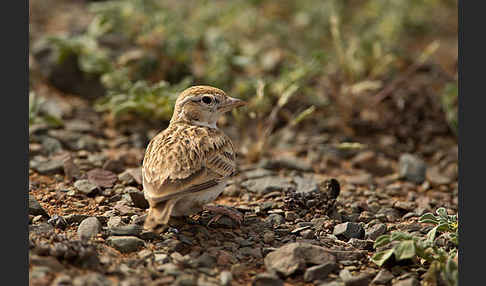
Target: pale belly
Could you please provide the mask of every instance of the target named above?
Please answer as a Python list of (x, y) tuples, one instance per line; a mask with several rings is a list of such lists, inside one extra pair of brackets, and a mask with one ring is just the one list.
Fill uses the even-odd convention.
[(226, 186), (226, 182), (223, 182), (215, 186), (204, 191), (189, 195), (182, 198), (177, 202), (173, 209), (171, 216), (185, 216), (193, 214), (201, 211), (204, 205), (213, 201), (221, 194)]

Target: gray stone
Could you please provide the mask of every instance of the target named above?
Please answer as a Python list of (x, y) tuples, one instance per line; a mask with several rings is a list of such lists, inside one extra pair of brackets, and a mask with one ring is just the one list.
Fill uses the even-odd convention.
[(304, 280), (308, 282), (314, 281), (317, 280), (323, 280), (327, 278), (329, 274), (338, 269), (338, 267), (336, 263), (332, 262), (328, 262), (326, 263), (310, 267), (305, 271), (304, 276)]
[(73, 120), (67, 121), (65, 124), (65, 129), (68, 130), (76, 132), (88, 132), (92, 131), (93, 126), (87, 121), (83, 120), (75, 119)]
[(67, 224), (77, 223), (81, 223), (84, 219), (88, 218), (89, 216), (82, 214), (68, 214), (70, 215), (63, 216), (63, 217)]
[(297, 219), (298, 218), (300, 217), (294, 212), (292, 211), (285, 211), (285, 219), (288, 221), (293, 221)]
[(389, 271), (385, 269), (383, 269), (379, 271), (379, 272), (372, 281), (372, 284), (386, 284), (391, 281), (394, 277), (392, 273)]
[(144, 242), (142, 239), (132, 236), (111, 236), (107, 238), (107, 243), (115, 248), (121, 252), (126, 253), (132, 252), (137, 250), (141, 247), (144, 246)]
[(29, 199), (28, 203), (29, 209), (29, 214), (34, 216), (41, 215), (46, 217), (50, 217), (49, 216), (45, 210), (44, 210), (40, 204), (35, 198), (33, 195), (29, 194)]
[(235, 242), (236, 242), (242, 247), (253, 246), (254, 244), (255, 243), (250, 240), (241, 238), (242, 237), (237, 237), (235, 238)]
[(256, 275), (252, 283), (252, 286), (283, 286), (284, 284), (283, 282), (277, 275), (269, 273), (262, 273), (257, 275)]
[(263, 236), (263, 241), (268, 244), (273, 242), (275, 238), (275, 235), (273, 231), (266, 231)]
[(220, 274), (220, 281), (221, 285), (226, 286), (230, 286), (233, 279), (232, 273), (229, 271), (222, 271)]
[(47, 274), (52, 271), (49, 267), (43, 266), (32, 266), (30, 270), (29, 268), (29, 279), (30, 281), (34, 280), (39, 279), (39, 280), (44, 279)]
[(47, 256), (47, 257), (43, 256), (33, 255), (29, 255), (29, 264), (33, 266), (42, 266), (50, 268), (52, 271), (59, 272), (63, 270), (64, 270), (64, 266), (55, 258), (51, 256)]
[(127, 185), (132, 184), (136, 181), (135, 180), (132, 174), (129, 170), (125, 170), (125, 171), (119, 174), (118, 176), (118, 180), (123, 183)]
[(163, 253), (154, 253), (154, 262), (163, 264), (168, 262), (169, 260), (169, 258), (167, 254)]
[(62, 146), (60, 141), (54, 138), (46, 136), (42, 140), (42, 145), (47, 154), (54, 154), (58, 152), (62, 151)]
[(275, 207), (276, 204), (274, 202), (270, 201), (266, 201), (261, 204), (261, 210), (264, 211), (268, 211)]
[(333, 234), (340, 239), (345, 238), (345, 239), (356, 238), (360, 239), (364, 237), (365, 233), (365, 231), (361, 225), (357, 223), (351, 222), (345, 222), (347, 223), (342, 223), (335, 226), (334, 229)]
[(82, 180), (77, 180), (74, 184), (75, 188), (79, 191), (87, 195), (94, 193), (98, 188), (96, 184), (91, 183), (89, 180), (85, 179), (80, 179)]
[(256, 168), (258, 169), (251, 170), (244, 173), (245, 178), (250, 179), (263, 178), (261, 177), (271, 176), (275, 174), (273, 171), (261, 168)]
[(197, 278), (197, 286), (219, 286), (221, 285), (219, 279), (215, 278), (217, 277), (211, 277), (214, 276), (216, 273), (216, 271), (202, 269), (201, 272), (205, 274), (200, 274)]
[(330, 253), (335, 256), (337, 260), (341, 263), (344, 261), (357, 261), (364, 258), (368, 253), (368, 251), (362, 250), (355, 250), (351, 251), (341, 250), (330, 250)]
[(240, 253), (245, 256), (249, 256), (257, 258), (262, 258), (262, 252), (261, 248), (247, 247), (242, 247), (244, 248), (240, 248)]
[(409, 212), (415, 210), (417, 206), (416, 205), (414, 202), (404, 201), (396, 201), (393, 205), (394, 208), (407, 211)]
[(372, 275), (368, 273), (363, 273), (356, 276), (354, 276), (348, 277), (343, 279), (344, 283), (345, 286), (368, 286), (370, 283)]
[(88, 240), (97, 235), (101, 228), (101, 224), (97, 218), (95, 217), (88, 217), (82, 221), (78, 227), (77, 233), (79, 238), (82, 240)]
[(354, 247), (358, 249), (367, 250), (371, 251), (373, 248), (374, 241), (372, 240), (364, 240), (353, 238), (352, 238), (347, 242), (350, 244)]
[(386, 230), (387, 232), (387, 226), (381, 222), (370, 227), (365, 230), (365, 238), (368, 239), (373, 240), (373, 241), (381, 235), (385, 234)]
[(122, 172), (123, 172), (125, 167), (123, 161), (120, 159), (109, 159), (103, 164), (102, 168), (106, 170), (108, 170), (114, 173), (118, 174)]
[(110, 286), (114, 284), (109, 279), (102, 275), (98, 273), (90, 273), (85, 275), (77, 276), (72, 280), (73, 286)]
[(61, 216), (54, 214), (47, 222), (57, 228), (64, 229), (66, 228), (68, 224), (66, 220)]
[(372, 175), (368, 173), (361, 173), (363, 174), (359, 174), (347, 177), (346, 180), (349, 184), (360, 185), (364, 185), (372, 183), (373, 179)]
[(298, 193), (307, 193), (315, 191), (319, 191), (319, 187), (318, 183), (314, 178), (310, 177), (296, 177), (292, 180), (297, 184), (296, 191)]
[(199, 267), (213, 268), (216, 263), (216, 258), (212, 256), (207, 253), (204, 253), (196, 259), (196, 265)]
[(156, 267), (156, 269), (166, 275), (178, 275), (181, 273), (179, 269), (176, 264), (170, 263), (166, 263)]
[(107, 156), (105, 154), (101, 153), (92, 153), (88, 155), (87, 160), (90, 163), (94, 166), (99, 167), (100, 167), (104, 164), (102, 163), (107, 160)]
[(142, 250), (137, 254), (140, 259), (146, 259), (152, 256), (152, 251), (148, 249), (144, 249)]
[(81, 133), (73, 132), (68, 130), (62, 129), (51, 129), (47, 131), (49, 136), (57, 139), (63, 143), (65, 145), (69, 147), (70, 145), (74, 144), (80, 139), (82, 135)]
[(399, 175), (406, 180), (420, 184), (425, 180), (426, 176), (426, 171), (427, 167), (424, 161), (416, 156), (411, 154), (402, 154), (399, 159)]
[(86, 150), (91, 152), (98, 151), (99, 147), (99, 145), (98, 140), (94, 137), (90, 135), (83, 135), (83, 136), (79, 138), (79, 140), (75, 142), (71, 142), (71, 144), (69, 144), (69, 147), (74, 150)]
[(344, 281), (349, 279), (353, 277), (352, 276), (349, 270), (345, 268), (341, 270), (340, 269), (339, 276), (343, 281)]
[(331, 282), (319, 284), (319, 286), (343, 286), (344, 284), (338, 281), (333, 281)]
[(313, 171), (312, 165), (308, 162), (301, 158), (291, 156), (282, 157), (277, 159), (263, 159), (260, 164), (262, 168), (269, 169), (286, 169), (307, 172)]
[(264, 219), (264, 223), (270, 227), (274, 227), (273, 228), (277, 227), (282, 224), (285, 223), (285, 220), (283, 216), (279, 214), (270, 214), (269, 216)]
[(143, 229), (143, 227), (135, 224), (131, 224), (129, 225), (123, 225), (113, 226), (109, 228), (110, 235), (115, 236), (136, 236), (140, 235)]
[(301, 227), (299, 227), (291, 231), (291, 234), (297, 234), (301, 232), (310, 228), (312, 227), (309, 225), (305, 225)]
[[(117, 285), (121, 286), (142, 286), (146, 285), (143, 280), (138, 277), (135, 277), (131, 276), (133, 277), (128, 277), (126, 278)], [(151, 285), (161, 285), (159, 284), (155, 283)], [(171, 276), (169, 279), (173, 279)], [(129, 276), (129, 273), (128, 274)], [(172, 283), (172, 280), (171, 281)]]
[(172, 285), (175, 286), (196, 286), (197, 284), (197, 282), (195, 276), (188, 274), (182, 274), (178, 276)]
[(134, 206), (140, 208), (145, 209), (149, 208), (149, 204), (147, 200), (146, 200), (143, 192), (134, 187), (129, 187), (124, 190), (128, 193), (129, 197), (130, 196), (132, 203), (133, 201)]
[(403, 279), (405, 280), (400, 280), (393, 284), (393, 286), (418, 286), (420, 285), (419, 281), (414, 277), (410, 277), (412, 278)]
[(29, 233), (33, 233), (41, 235), (42, 234), (46, 234), (50, 233), (54, 231), (54, 227), (51, 225), (47, 223), (39, 223), (41, 224), (33, 225), (29, 225)]
[(254, 179), (250, 179), (245, 181), (241, 183), (241, 187), (242, 186), (252, 192), (262, 195), (275, 191), (284, 191), (288, 190), (293, 187), (289, 180), (290, 179), (274, 176), (270, 177), (266, 177)]
[(170, 257), (174, 263), (181, 264), (187, 263), (189, 259), (189, 257), (181, 255), (179, 252), (174, 252), (170, 254)]
[(302, 231), (300, 234), (303, 238), (308, 239), (313, 239), (315, 234), (314, 230), (310, 229), (309, 229)]
[(399, 210), (398, 210), (394, 208), (384, 207), (380, 209), (381, 210), (377, 213), (377, 217), (380, 217), (380, 215), (383, 215), (387, 222), (395, 222), (399, 220), (402, 216)]
[(291, 275), (297, 271), (306, 269), (307, 264), (322, 264), (326, 262), (335, 262), (336, 258), (330, 253), (329, 249), (307, 243), (299, 242), (287, 244), (270, 253), (265, 257), (264, 262), (268, 271), (276, 271), (285, 276)]
[(32, 160), (29, 162), (29, 166), (40, 174), (47, 175), (59, 173), (62, 173), (64, 168), (64, 164), (62, 160), (57, 158), (58, 159), (41, 160), (43, 161), (37, 160)]
[(402, 217), (404, 220), (408, 219), (412, 217), (419, 217), (419, 215), (417, 213), (413, 212), (409, 212)]
[(112, 216), (108, 218), (107, 226), (109, 229), (123, 225), (122, 218), (119, 216)]

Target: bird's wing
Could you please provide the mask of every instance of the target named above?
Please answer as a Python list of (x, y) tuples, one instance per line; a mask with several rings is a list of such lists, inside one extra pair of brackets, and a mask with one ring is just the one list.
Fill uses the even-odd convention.
[(174, 124), (152, 139), (147, 148), (142, 169), (144, 192), (149, 203), (154, 204), (179, 196), (203, 190), (215, 186), (224, 178), (232, 175), (236, 172), (234, 148), (229, 138), (220, 131), (207, 128), (182, 124)]

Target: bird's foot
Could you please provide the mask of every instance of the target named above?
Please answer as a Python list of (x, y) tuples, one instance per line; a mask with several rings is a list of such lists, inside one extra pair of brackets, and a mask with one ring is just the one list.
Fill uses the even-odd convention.
[(234, 221), (240, 226), (243, 221), (244, 217), (243, 214), (238, 211), (237, 210), (230, 207), (218, 205), (206, 205), (203, 210), (213, 213), (217, 215), (212, 218), (211, 218), (207, 224), (208, 227), (211, 223), (216, 223), (225, 215), (230, 218)]

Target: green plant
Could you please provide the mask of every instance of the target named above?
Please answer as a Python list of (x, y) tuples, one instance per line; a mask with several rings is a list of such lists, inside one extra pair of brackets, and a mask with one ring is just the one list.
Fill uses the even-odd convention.
[(121, 81), (119, 85), (109, 90), (108, 96), (101, 99), (96, 103), (95, 108), (98, 111), (109, 111), (117, 118), (122, 115), (127, 114), (136, 114), (143, 118), (150, 119), (162, 119), (169, 120), (172, 114), (175, 101), (179, 92), (190, 85), (192, 79), (188, 78), (175, 85), (171, 85), (167, 82), (163, 81), (153, 84), (140, 80), (134, 83), (117, 78), (109, 77), (102, 78), (108, 86), (112, 86), (116, 82)]
[[(314, 105), (316, 114), (329, 100), (322, 87), (324, 80), (337, 74), (343, 86), (358, 90), (376, 90), (383, 86), (383, 80), (401, 69), (399, 65), (417, 56), (406, 49), (419, 38), (434, 37), (445, 29), (432, 14), (450, 15), (454, 3), (433, 0), (387, 1), (382, 0), (354, 1), (352, 5), (340, 0), (318, 1), (244, 1), (194, 1), (121, 0), (96, 2), (89, 5), (94, 17), (87, 29), (81, 34), (64, 37), (50, 37), (51, 42), (59, 52), (59, 60), (76, 54), (80, 69), (85, 73), (99, 75), (107, 90), (106, 95), (115, 99), (102, 99), (97, 105), (104, 111), (115, 113), (155, 114), (159, 119), (168, 120), (165, 111), (173, 107), (164, 107), (162, 112), (151, 110), (173, 101), (152, 97), (127, 95), (136, 91), (128, 91), (134, 86), (144, 86), (157, 89), (159, 85), (172, 90), (185, 84), (185, 78), (192, 77), (192, 83), (214, 85), (237, 97), (254, 102), (247, 107), (248, 117), (267, 117), (286, 94), (291, 96), (284, 108), (296, 115)], [(266, 83), (265, 98), (257, 97), (257, 84), (260, 80)], [(132, 101), (120, 109), (117, 105), (123, 100)], [(145, 102), (134, 103), (139, 99)]]
[(457, 136), (458, 122), (457, 108), (458, 104), (458, 87), (457, 82), (453, 83), (449, 83), (445, 85), (441, 99), (443, 109), (445, 113), (447, 121), (450, 127)]
[[(371, 261), (380, 266), (384, 265), (388, 261), (393, 258), (397, 261), (406, 260), (411, 260), (419, 263), (428, 264), (428, 269), (425, 275), (424, 280), (426, 285), (437, 285), (439, 275), (447, 285), (454, 286), (458, 285), (458, 267), (455, 259), (457, 255), (458, 237), (458, 228), (457, 215), (448, 215), (444, 208), (439, 208), (436, 212), (437, 216), (431, 213), (426, 213), (420, 217), (419, 222), (427, 223), (431, 223), (435, 225), (424, 237), (415, 236), (408, 233), (396, 231), (389, 234), (383, 235), (377, 238), (374, 244), (374, 248), (387, 248), (376, 253), (371, 257)], [(438, 233), (444, 233), (446, 239), (452, 243), (452, 247), (437, 245), (436, 238)]]
[(57, 117), (42, 108), (46, 101), (45, 98), (36, 95), (36, 93), (30, 90), (29, 95), (29, 126), (33, 124), (46, 124), (53, 127), (57, 127), (63, 125), (62, 119)]

